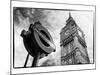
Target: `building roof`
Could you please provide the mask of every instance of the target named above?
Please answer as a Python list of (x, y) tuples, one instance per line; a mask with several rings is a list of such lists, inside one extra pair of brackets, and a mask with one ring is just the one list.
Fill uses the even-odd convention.
[(69, 17), (66, 21), (66, 25), (62, 28), (61, 33), (63, 32), (73, 24), (75, 24), (76, 26), (76, 24), (72, 16), (71, 15), (70, 11), (69, 13)]

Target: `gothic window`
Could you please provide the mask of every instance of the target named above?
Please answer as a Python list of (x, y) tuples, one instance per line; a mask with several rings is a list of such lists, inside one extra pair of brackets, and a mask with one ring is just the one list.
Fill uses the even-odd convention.
[(78, 30), (78, 35), (79, 33), (80, 37), (82, 37), (82, 33)]

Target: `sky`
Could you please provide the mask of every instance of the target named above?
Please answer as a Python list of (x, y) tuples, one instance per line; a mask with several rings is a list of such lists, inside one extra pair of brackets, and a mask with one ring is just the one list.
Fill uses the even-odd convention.
[[(50, 33), (53, 39), (54, 43), (56, 46), (56, 52), (53, 52), (46, 57), (45, 57), (41, 59), (40, 59), (38, 64), (39, 66), (46, 62), (47, 61), (49, 61), (49, 64), (58, 65), (60, 65), (61, 48), (60, 47), (60, 32), (63, 27), (64, 27), (69, 16), (69, 12), (70, 12), (73, 18), (77, 24), (83, 31), (85, 35), (85, 39), (87, 44), (87, 49), (91, 64), (92, 62), (93, 64), (93, 12), (91, 11), (70, 11), (66, 10), (66, 11), (61, 10), (57, 10), (41, 9), (34, 9), (34, 8), (32, 9), (28, 8), (24, 10), (22, 10), (23, 8), (22, 9), (18, 9), (14, 8), (14, 28), (15, 44), (15, 67), (22, 67), (24, 64), (25, 59), (27, 55), (27, 52), (23, 44), (23, 40), (21, 36), (20, 37), (21, 32), (23, 29), (28, 30), (29, 25), (34, 22), (39, 20), (42, 24)], [(31, 55), (28, 63), (28, 66), (30, 66), (33, 58), (32, 59)], [(26, 11), (24, 12), (21, 11)], [(15, 11), (16, 10), (18, 11)], [(54, 63), (56, 64), (53, 64)]]

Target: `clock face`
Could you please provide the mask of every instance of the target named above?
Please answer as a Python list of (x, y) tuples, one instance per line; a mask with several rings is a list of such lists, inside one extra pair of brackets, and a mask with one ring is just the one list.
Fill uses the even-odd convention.
[(69, 35), (69, 30), (67, 30), (66, 32), (65, 30), (65, 35)]

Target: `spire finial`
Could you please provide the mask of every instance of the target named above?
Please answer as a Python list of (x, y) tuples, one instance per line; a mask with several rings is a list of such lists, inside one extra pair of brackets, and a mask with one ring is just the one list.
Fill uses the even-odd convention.
[(71, 13), (69, 11), (69, 17), (71, 17)]

